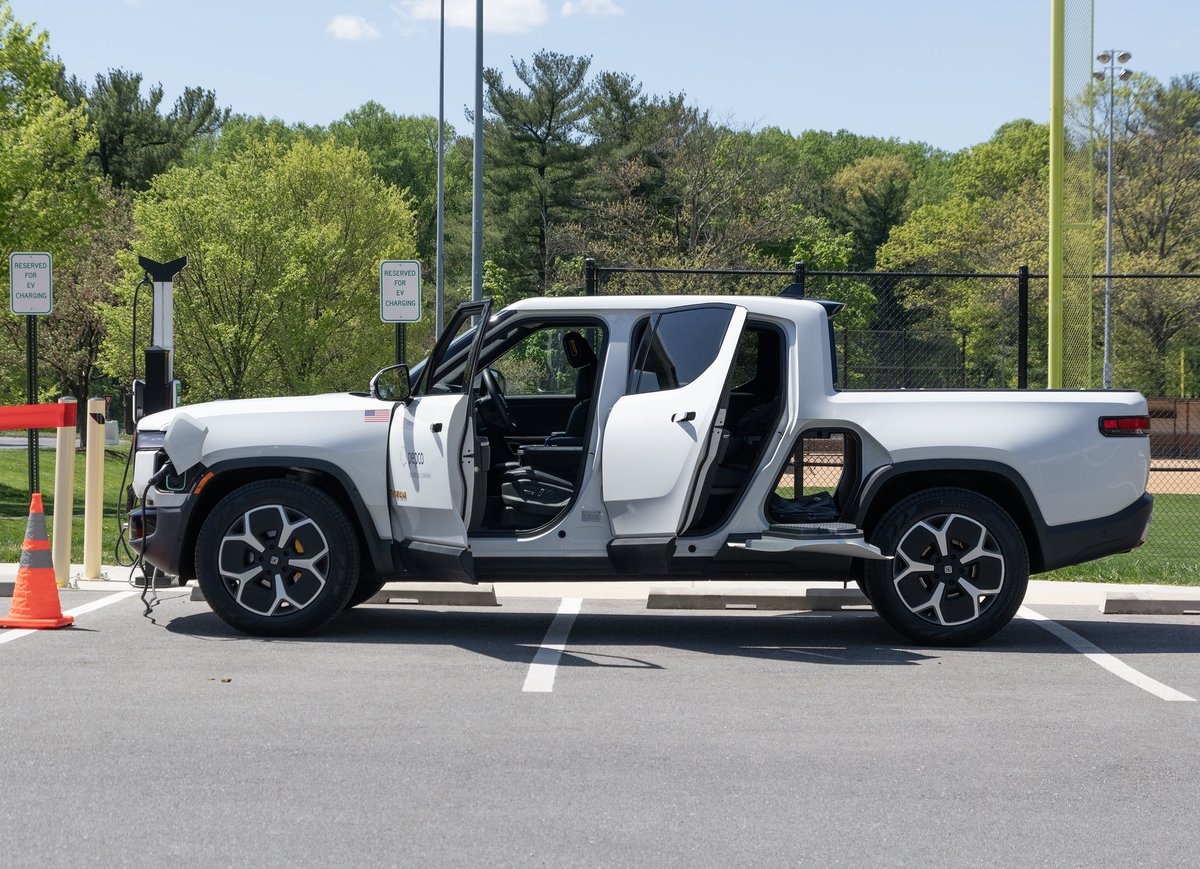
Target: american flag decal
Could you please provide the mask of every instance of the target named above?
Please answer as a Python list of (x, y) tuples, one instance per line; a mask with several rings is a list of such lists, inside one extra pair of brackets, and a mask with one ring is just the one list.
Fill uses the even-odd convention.
[(390, 419), (390, 411), (385, 409), (378, 409), (374, 410), (368, 410), (364, 411), (363, 422), (380, 422), (387, 423)]

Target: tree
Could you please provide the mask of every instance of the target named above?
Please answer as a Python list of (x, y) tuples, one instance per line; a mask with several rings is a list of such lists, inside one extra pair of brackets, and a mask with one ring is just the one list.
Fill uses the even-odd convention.
[[(131, 244), (133, 232), (132, 208), (128, 196), (107, 189), (102, 213), (91, 224), (78, 230), (72, 255), (61, 268), (56, 262), (54, 280), (55, 310), (46, 320), (46, 339), (39, 346), (40, 362), (44, 371), (53, 375), (65, 393), (76, 396), (81, 403), (96, 393), (94, 387), (101, 374), (99, 365), (102, 345), (107, 332), (107, 325), (101, 312), (103, 307), (116, 301), (115, 288), (123, 279), (118, 256)], [(82, 435), (87, 436), (82, 414), (78, 425)]]
[[(193, 167), (176, 167), (155, 178), (147, 194), (136, 202), (137, 251), (160, 261), (187, 254), (190, 262), (175, 284), (176, 368), (192, 400), (361, 388), (372, 373), (391, 359), (391, 328), (380, 322), (378, 312), (378, 263), (384, 259), (411, 259), (415, 254), (412, 209), (404, 194), (375, 177), (364, 152), (328, 141), (317, 145), (300, 138), (288, 147), (270, 138), (223, 162)], [(108, 312), (111, 331), (105, 357), (111, 373), (127, 376), (129, 295), (140, 273), (132, 253), (124, 257), (126, 284), (121, 293), (125, 307)]]
[[(1113, 217), (1114, 233), (1114, 270), (1130, 273), (1193, 273), (1200, 264), (1200, 73), (1173, 78), (1166, 86), (1147, 75), (1140, 75), (1118, 90), (1115, 108)], [(1117, 382), (1135, 386), (1152, 395), (1166, 395), (1174, 375), (1174, 343), (1195, 337), (1194, 327), (1200, 324), (1200, 282), (1175, 280), (1119, 280), (1114, 295), (1114, 317), (1121, 328), (1114, 354)], [(1103, 171), (1098, 174), (1097, 195), (1103, 200)]]
[[(397, 116), (377, 103), (369, 102), (330, 125), (329, 132), (339, 144), (356, 147), (366, 153), (374, 171), (386, 183), (409, 192), (417, 216), (417, 247), (420, 258), (426, 262), (433, 262), (436, 250), (437, 119), (429, 116)], [(447, 147), (451, 146), (455, 137), (453, 128), (447, 127), (445, 133)]]
[(579, 215), (579, 186), (587, 170), (586, 153), (582, 138), (592, 93), (587, 78), (590, 60), (544, 51), (536, 53), (531, 61), (514, 60), (514, 72), (523, 87), (509, 87), (498, 69), (484, 71), (487, 94), (487, 156), (491, 164), (485, 176), (489, 198), (488, 209), (493, 229), (492, 259), (512, 273), (527, 292), (550, 293), (555, 257), (561, 252), (556, 246), (556, 232)]
[(154, 84), (143, 97), (141, 74), (115, 69), (97, 75), (91, 88), (73, 76), (60, 86), (69, 105), (86, 107), (90, 128), (96, 136), (96, 144), (88, 155), (116, 189), (144, 190), (154, 176), (180, 161), (189, 144), (196, 140), (216, 134), (229, 116), (229, 109), (217, 107), (214, 91), (188, 86), (165, 115), (161, 111), (164, 92), (161, 84)]
[(902, 222), (909, 210), (909, 195), (913, 182), (913, 174), (906, 161), (897, 154), (865, 157), (841, 170), (834, 176), (833, 187), (837, 194), (837, 204), (833, 209), (838, 217), (837, 223), (854, 236), (854, 251), (851, 266), (857, 269), (871, 269), (875, 265), (877, 249), (885, 242), (892, 228)]
[[(53, 255), (56, 272), (60, 274), (71, 262), (79, 229), (88, 224), (100, 207), (99, 185), (86, 166), (86, 155), (96, 142), (87, 130), (86, 117), (81, 109), (68, 106), (54, 89), (62, 74), (62, 66), (48, 55), (48, 35), (16, 21), (8, 4), (0, 1), (0, 247), (8, 251), (47, 251)], [(7, 400), (24, 400), (23, 379), (17, 376), (24, 356), (25, 317), (5, 317), (1, 320), (6, 338), (0, 357), (5, 372), (0, 382)], [(3, 268), (3, 289), (7, 290), (8, 270)]]

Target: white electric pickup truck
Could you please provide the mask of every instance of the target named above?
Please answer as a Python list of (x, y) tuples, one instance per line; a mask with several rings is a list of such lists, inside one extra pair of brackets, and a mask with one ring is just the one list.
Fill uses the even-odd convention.
[(296, 635), (318, 630), (392, 580), (596, 580), (665, 578), (855, 581), (889, 625), (912, 640), (944, 645), (977, 643), (1009, 623), (1022, 601), (1030, 574), (1130, 550), (1145, 541), (1150, 521), (1148, 411), (1144, 397), (1131, 391), (838, 390), (831, 322), (841, 304), (792, 297), (778, 296), (529, 298), (493, 314), (489, 300), (460, 306), (427, 361), (381, 370), (366, 393), (226, 401), (188, 406), (144, 417), (137, 428), (129, 533), (144, 561), (171, 576), (197, 578), (212, 609), (231, 626), (255, 635)]

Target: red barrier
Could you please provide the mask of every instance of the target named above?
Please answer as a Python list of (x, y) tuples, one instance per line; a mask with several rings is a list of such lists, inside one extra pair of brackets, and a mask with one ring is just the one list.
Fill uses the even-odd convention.
[(77, 406), (75, 402), (64, 403), (0, 407), (0, 429), (45, 429), (72, 426), (76, 425)]

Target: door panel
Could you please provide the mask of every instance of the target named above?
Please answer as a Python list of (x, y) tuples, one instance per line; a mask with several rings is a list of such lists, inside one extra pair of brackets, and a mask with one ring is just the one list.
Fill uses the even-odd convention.
[(395, 414), (389, 436), (389, 460), (391, 471), (390, 503), (393, 532), (396, 539), (412, 539), (466, 547), (465, 507), (467, 503), (467, 482), (473, 475), (464, 474), (462, 453), (472, 395), (428, 395), (415, 398)]
[[(602, 477), (604, 498), (615, 537), (674, 537), (681, 529), (695, 499), (699, 474), (713, 446), (722, 440), (713, 430), (722, 426), (730, 371), (746, 314), (743, 307), (724, 305), (672, 311), (661, 315), (661, 319), (702, 310), (727, 312), (728, 320), (707, 318), (711, 334), (688, 336), (686, 348), (667, 335), (666, 323), (657, 318), (649, 327), (639, 352), (642, 357), (658, 355), (657, 362), (637, 363), (630, 389), (652, 390), (623, 395), (611, 409), (604, 431)], [(707, 341), (716, 353), (699, 357)]]
[[(477, 478), (476, 455), (475, 399), (472, 383), (491, 305), (490, 300), (460, 305), (437, 342), (418, 383), (417, 393), (393, 413), (389, 434), (389, 503), (393, 536), (412, 554), (410, 566), (425, 572), (471, 579), (467, 537), (474, 486), (485, 483)], [(454, 338), (470, 329), (473, 318), (479, 325), (466, 357), (453, 358), (450, 348)]]

